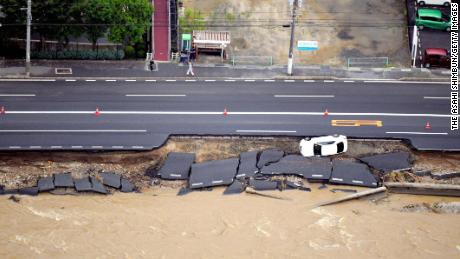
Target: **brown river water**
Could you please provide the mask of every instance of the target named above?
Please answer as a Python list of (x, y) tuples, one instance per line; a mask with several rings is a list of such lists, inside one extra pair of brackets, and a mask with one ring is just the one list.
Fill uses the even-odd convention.
[(313, 184), (311, 193), (299, 191), (265, 192), (284, 197), (289, 200), (280, 200), (248, 194), (222, 196), (223, 188), (217, 188), (212, 191), (196, 192), (179, 197), (175, 189), (155, 189), (139, 194), (127, 194), (117, 193), (107, 196), (56, 196), (45, 194), (34, 197), (20, 196), (20, 203), (8, 200), (8, 196), (0, 196), (0, 258), (340, 258), (460, 258), (460, 214), (439, 214), (431, 212), (399, 212), (403, 206), (413, 203), (425, 203), (460, 201), (456, 198), (431, 197), (393, 194), (377, 203), (366, 200), (359, 200), (317, 208), (313, 205), (319, 202), (347, 195), (343, 193), (332, 193), (327, 189), (320, 190)]

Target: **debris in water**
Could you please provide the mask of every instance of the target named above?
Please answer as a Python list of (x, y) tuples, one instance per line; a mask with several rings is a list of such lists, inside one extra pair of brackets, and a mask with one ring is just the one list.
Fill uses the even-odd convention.
[(7, 199), (14, 201), (12, 202), (19, 203), (20, 202), (20, 198), (14, 195), (12, 195)]

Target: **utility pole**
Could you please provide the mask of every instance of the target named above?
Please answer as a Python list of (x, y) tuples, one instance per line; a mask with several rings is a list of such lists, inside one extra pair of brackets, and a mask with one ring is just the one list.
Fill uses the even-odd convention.
[(293, 4), (292, 15), (291, 28), (290, 43), (288, 61), (287, 74), (290, 75), (292, 75), (293, 65), (293, 52), (294, 42), (295, 24), (296, 14), (296, 10), (298, 6), (298, 0), (294, 0)]
[(29, 77), (30, 75), (30, 70), (31, 66), (30, 61), (30, 51), (31, 31), (31, 22), (32, 18), (31, 9), (31, 0), (27, 0), (27, 26), (26, 45), (26, 69), (25, 67), (26, 76)]

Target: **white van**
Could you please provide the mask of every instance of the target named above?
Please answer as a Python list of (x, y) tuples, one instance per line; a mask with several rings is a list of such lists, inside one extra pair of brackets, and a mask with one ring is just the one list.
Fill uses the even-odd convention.
[(451, 2), (451, 0), (416, 0), (417, 4), (420, 6), (431, 5), (435, 5), (442, 6), (442, 5), (447, 7), (450, 6)]

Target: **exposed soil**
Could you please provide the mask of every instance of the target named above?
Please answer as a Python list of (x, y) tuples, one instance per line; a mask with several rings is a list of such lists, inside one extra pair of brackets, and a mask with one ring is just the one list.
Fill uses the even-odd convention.
[[(151, 186), (152, 181), (151, 175), (160, 168), (169, 152), (191, 152), (196, 154), (196, 162), (200, 162), (227, 158), (236, 157), (242, 152), (274, 148), (282, 150), (289, 154), (298, 154), (298, 148), (299, 138), (281, 138), (219, 137), (193, 138), (189, 137), (171, 137), (163, 147), (155, 150), (143, 152), (16, 152), (0, 153), (0, 185), (4, 185), (8, 188), (18, 188), (35, 185), (40, 176), (46, 176), (61, 172), (72, 172), (73, 176), (77, 178), (86, 175), (93, 175), (102, 171), (112, 171), (120, 174), (134, 183), (141, 190)], [(417, 170), (426, 170), (437, 173), (460, 172), (460, 153), (424, 152), (413, 151), (402, 142), (394, 141), (374, 141), (350, 140), (347, 153), (334, 157), (336, 159), (354, 160), (359, 157), (369, 155), (398, 151), (409, 151), (414, 162), (414, 169), (409, 172), (395, 172), (388, 175), (385, 179), (395, 181), (424, 182), (431, 182), (460, 184), (459, 177), (445, 180), (435, 180), (428, 176), (418, 176), (412, 173)], [(185, 181), (162, 181), (158, 186), (163, 186), (176, 188), (184, 185)]]

